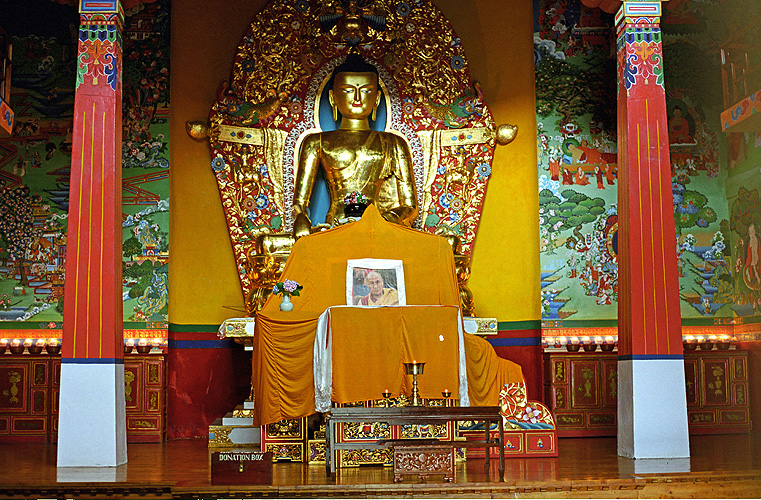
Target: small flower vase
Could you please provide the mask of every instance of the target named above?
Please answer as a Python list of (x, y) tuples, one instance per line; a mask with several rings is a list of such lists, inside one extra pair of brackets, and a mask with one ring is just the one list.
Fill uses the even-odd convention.
[(290, 295), (284, 294), (282, 298), (282, 300), (280, 304), (280, 310), (288, 312), (293, 310), (293, 304), (291, 301)]

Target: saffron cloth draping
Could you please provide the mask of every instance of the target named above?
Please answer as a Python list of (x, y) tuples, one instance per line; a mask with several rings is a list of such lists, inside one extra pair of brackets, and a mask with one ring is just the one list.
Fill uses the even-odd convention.
[[(293, 298), (294, 310), (286, 313), (279, 310), (280, 296), (272, 296), (256, 314), (252, 359), (252, 381), (255, 400), (254, 425), (262, 425), (286, 418), (298, 418), (315, 412), (313, 349), (318, 318), (328, 307), (346, 304), (345, 281), (347, 260), (365, 258), (403, 260), (408, 305), (430, 305), (459, 306), (459, 296), (451, 247), (444, 238), (386, 222), (371, 204), (360, 221), (301, 238), (293, 247), (283, 273), (283, 279), (292, 279), (303, 285), (302, 295)], [(349, 387), (336, 389), (334, 376), (333, 401), (339, 403), (361, 400), (379, 399), (378, 384), (366, 381), (372, 376), (382, 376), (382, 389), (405, 390), (404, 382), (400, 385), (396, 367), (389, 371), (381, 370), (381, 364), (399, 363), (398, 349), (387, 359), (377, 359), (387, 351), (365, 349), (376, 339), (381, 345), (389, 331), (402, 332), (414, 323), (405, 336), (414, 337), (416, 331), (433, 342), (439, 342), (439, 334), (449, 336), (458, 331), (452, 314), (425, 314), (425, 321), (403, 318), (401, 322), (387, 321), (384, 310), (363, 310), (345, 307), (341, 321), (362, 327), (355, 331), (357, 349), (341, 345), (336, 352), (342, 352), (340, 361), (333, 357), (334, 373), (351, 374), (368, 392)], [(499, 392), (504, 384), (523, 381), (520, 366), (497, 356), (490, 344), (481, 338), (465, 333), (464, 338), (467, 365), (468, 393), (471, 405), (497, 405)], [(446, 388), (457, 395), (458, 360), (447, 354), (439, 367), (426, 370), (418, 381), (426, 387), (422, 397), (431, 396)], [(415, 348), (441, 356), (435, 349), (429, 350), (415, 341)], [(366, 318), (375, 312), (379, 314), (371, 321)], [(432, 337), (423, 332), (440, 332)], [(449, 375), (444, 364), (451, 364)], [(432, 359), (419, 359), (431, 364)]]

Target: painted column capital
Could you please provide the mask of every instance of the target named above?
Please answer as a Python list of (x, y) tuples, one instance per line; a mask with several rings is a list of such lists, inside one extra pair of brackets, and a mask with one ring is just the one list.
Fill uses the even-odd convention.
[(81, 0), (79, 8), (80, 16), (77, 74), (76, 85), (77, 91), (86, 91), (90, 93), (114, 92), (121, 91), (119, 74), (122, 66), (122, 31), (124, 23), (124, 13), (118, 0), (105, 1)]
[(642, 22), (646, 22), (652, 24), (659, 24), (662, 11), (661, 1), (655, 0), (624, 0), (616, 14), (615, 19), (615, 25), (619, 27), (626, 24), (636, 24)]

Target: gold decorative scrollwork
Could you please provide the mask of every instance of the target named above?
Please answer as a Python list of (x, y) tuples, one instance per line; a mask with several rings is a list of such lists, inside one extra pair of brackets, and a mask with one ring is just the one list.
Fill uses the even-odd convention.
[(128, 403), (132, 401), (132, 393), (133, 389), (132, 384), (136, 378), (135, 373), (131, 371), (125, 370), (125, 399)]
[(228, 446), (233, 444), (229, 436), (229, 435), (233, 428), (231, 427), (212, 427), (214, 428), (209, 430), (211, 435), (213, 432), (213, 437), (209, 441), (209, 447), (215, 447)]
[(736, 403), (736, 404), (740, 405), (744, 405), (746, 404), (745, 393), (745, 387), (742, 385), (738, 385), (735, 387)]
[(447, 424), (426, 424), (424, 425), (402, 425), (400, 429), (401, 431), (401, 437), (406, 439), (423, 438), (447, 438)]
[(369, 423), (361, 422), (347, 422), (342, 424), (343, 426), (343, 436), (349, 440), (372, 439), (389, 439), (391, 436), (391, 427), (388, 423), (378, 422)]
[(16, 403), (20, 401), (17, 396), (19, 391), (18, 384), (22, 379), (21, 375), (15, 371), (10, 371), (8, 374), (8, 380), (11, 386), (8, 390), (3, 391), (3, 395), (9, 396), (9, 403)]
[(355, 450), (340, 450), (341, 458), (341, 466), (344, 467), (358, 466), (366, 464), (376, 464), (391, 465), (393, 462), (393, 448), (387, 449)]
[(325, 463), (326, 457), (326, 445), (325, 441), (319, 440), (310, 440), (308, 443), (309, 464), (314, 464)]
[(133, 420), (131, 422), (130, 421), (131, 427), (147, 429), (155, 429), (156, 427), (156, 423), (152, 421), (142, 420)]
[(272, 438), (283, 437), (298, 437), (301, 433), (301, 419), (284, 419), (274, 423), (267, 424), (266, 429), (267, 436)]
[(234, 418), (253, 418), (254, 416), (254, 409), (235, 408), (232, 413)]
[(225, 338), (248, 337), (249, 335), (246, 329), (246, 326), (251, 320), (233, 318), (224, 321), (220, 336)]
[(265, 452), (273, 452), (273, 461), (281, 459), (290, 459), (291, 461), (298, 462), (302, 461), (303, 457), (302, 444), (281, 444), (274, 443), (270, 444), (267, 444), (265, 448)]
[(513, 422), (520, 423), (544, 423), (553, 427), (555, 426), (554, 419), (550, 410), (540, 402), (528, 401), (524, 382), (519, 384), (509, 384), (504, 387), (500, 393), (501, 413), (506, 430), (521, 428)]

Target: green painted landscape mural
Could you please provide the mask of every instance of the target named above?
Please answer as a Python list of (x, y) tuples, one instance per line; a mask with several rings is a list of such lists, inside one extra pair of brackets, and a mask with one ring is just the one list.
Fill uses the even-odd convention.
[[(542, 320), (546, 326), (562, 326), (564, 319), (590, 323), (617, 320), (618, 258), (615, 34), (613, 20), (598, 9), (588, 9), (576, 0), (536, 0), (534, 40), (537, 102), (539, 202)], [(748, 13), (730, 9), (718, 0), (681, 3), (671, 10), (666, 3), (662, 19), (664, 66), (681, 305), (682, 318), (728, 318), (761, 315), (759, 247), (761, 136), (755, 133), (723, 133), (719, 117), (723, 110), (720, 47), (732, 26)]]
[[(67, 221), (79, 17), (76, 6), (49, 0), (13, 2), (3, 13), (3, 27), (13, 38), (14, 50), (11, 103), (17, 118), (13, 136), (0, 138), (0, 320), (10, 323), (5, 328), (60, 328), (62, 320)], [(168, 320), (169, 166), (169, 0), (160, 0), (153, 3), (143, 4), (125, 12), (123, 92), (123, 295), (125, 327), (138, 329), (165, 326)]]

